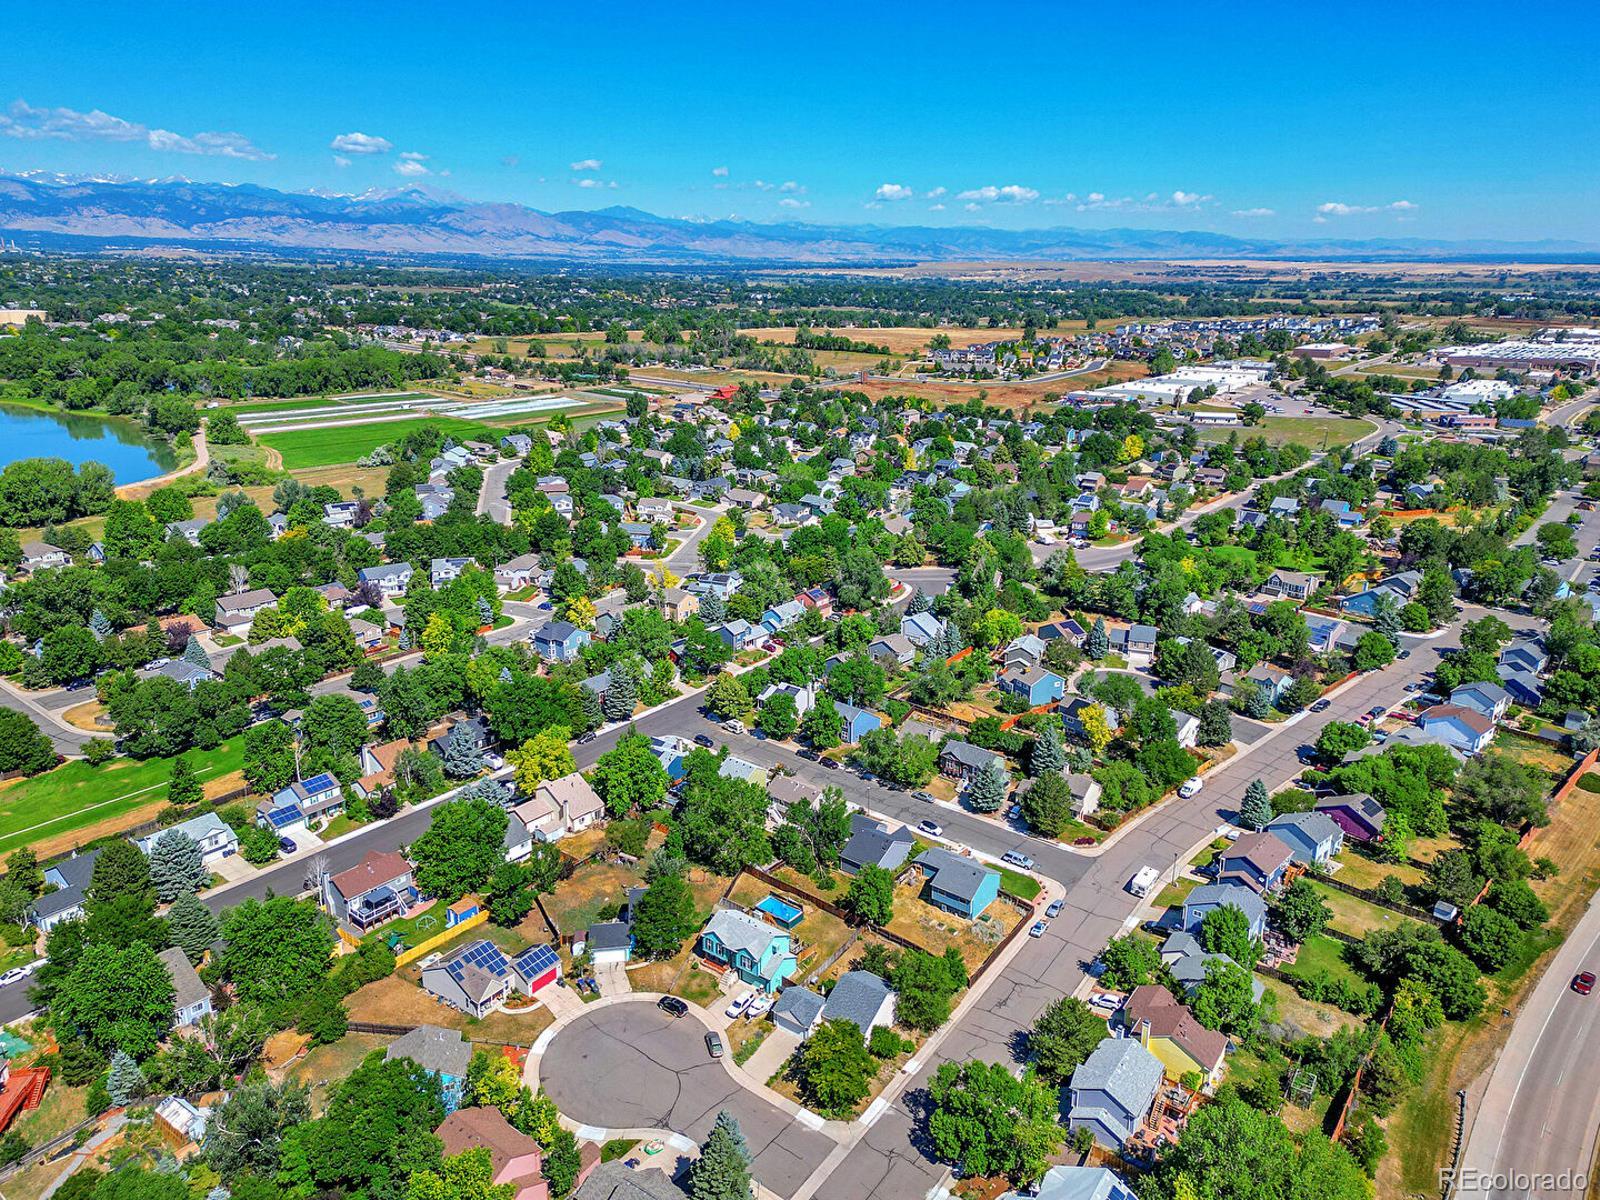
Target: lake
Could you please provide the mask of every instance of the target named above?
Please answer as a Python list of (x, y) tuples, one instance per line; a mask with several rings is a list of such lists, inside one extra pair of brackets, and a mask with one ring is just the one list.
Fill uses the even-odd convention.
[(0, 468), (19, 460), (38, 457), (62, 458), (76, 466), (92, 460), (109, 467), (118, 485), (153, 478), (176, 467), (177, 456), (168, 444), (151, 442), (133, 420), (89, 414), (54, 412), (0, 405)]

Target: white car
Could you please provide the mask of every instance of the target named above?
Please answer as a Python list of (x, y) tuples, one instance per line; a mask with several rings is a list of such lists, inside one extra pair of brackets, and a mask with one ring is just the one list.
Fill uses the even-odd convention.
[(0, 989), (28, 978), (29, 972), (21, 968), (13, 968), (0, 975)]
[(1198, 776), (1192, 776), (1179, 786), (1179, 795), (1183, 798), (1189, 798), (1199, 793), (1203, 788), (1204, 784), (1202, 779)]
[(766, 1014), (773, 1006), (775, 1002), (775, 996), (765, 994), (761, 994), (756, 996), (745, 1012), (745, 1016), (753, 1020)]
[(726, 1015), (730, 1018), (737, 1018), (743, 1015), (755, 999), (755, 992), (746, 992), (735, 998), (726, 1010)]

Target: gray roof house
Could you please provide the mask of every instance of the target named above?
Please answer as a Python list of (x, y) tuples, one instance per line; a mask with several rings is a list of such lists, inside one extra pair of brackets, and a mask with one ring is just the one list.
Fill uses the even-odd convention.
[(1293, 861), (1304, 865), (1325, 864), (1342, 850), (1345, 833), (1336, 822), (1323, 811), (1285, 813), (1271, 820), (1265, 828), (1289, 848)]
[[(638, 1170), (629, 1169), (621, 1160), (598, 1164), (573, 1194), (573, 1200), (687, 1200), (687, 1195), (665, 1171), (648, 1169)], [(1118, 1196), (1110, 1200), (1124, 1200)]]
[(840, 867), (845, 873), (853, 875), (864, 866), (870, 864), (895, 872), (904, 864), (914, 845), (913, 834), (905, 827), (881, 823), (861, 813), (856, 813), (851, 816), (851, 835), (840, 852)]
[(181, 948), (174, 947), (159, 952), (157, 956), (166, 968), (174, 986), (174, 1025), (179, 1026), (194, 1025), (213, 1011), (210, 993)]
[[(1080, 1166), (1056, 1166), (1049, 1169), (1030, 1194), (1036, 1200), (1138, 1200), (1137, 1196), (1123, 1180), (1107, 1168)], [(1020, 1200), (1020, 1193), (1011, 1192), (1003, 1195), (999, 1200)]]
[(802, 1038), (806, 1037), (820, 1020), (826, 1004), (824, 997), (807, 988), (799, 986), (785, 987), (771, 1011), (771, 1019), (774, 1024)]
[(849, 1019), (860, 1028), (864, 1037), (869, 1037), (874, 1026), (891, 1024), (894, 1011), (894, 993), (883, 978), (871, 972), (854, 969), (841, 975), (827, 998), (821, 1013), (821, 1020)]
[(43, 869), (44, 881), (56, 890), (39, 897), (29, 908), (29, 921), (42, 932), (47, 932), (61, 922), (85, 916), (85, 895), (100, 850), (96, 849), (50, 864)]
[(1070, 1129), (1088, 1128), (1100, 1146), (1117, 1150), (1143, 1122), (1164, 1078), (1162, 1063), (1135, 1038), (1109, 1038), (1099, 1043), (1086, 1061), (1074, 1071), (1067, 1092), (1067, 1122)]
[(1260, 936), (1265, 928), (1266, 918), (1266, 905), (1261, 896), (1251, 889), (1240, 884), (1205, 884), (1194, 889), (1184, 900), (1182, 928), (1192, 934), (1199, 930), (1206, 915), (1216, 909), (1230, 905), (1241, 909), (1247, 918), (1252, 936)]

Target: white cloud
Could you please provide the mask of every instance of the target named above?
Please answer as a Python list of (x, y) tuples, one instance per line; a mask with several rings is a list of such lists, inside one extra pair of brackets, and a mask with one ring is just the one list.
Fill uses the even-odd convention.
[(800, 185), (795, 181), (789, 180), (780, 185), (778, 190), (783, 193), (794, 194), (804, 194), (806, 190), (804, 186)]
[(1273, 217), (1277, 214), (1274, 209), (1263, 207), (1255, 207), (1246, 209), (1234, 210), (1231, 215), (1240, 218), (1268, 218)]
[(410, 151), (400, 153), (400, 158), (407, 161), (422, 162), (427, 160), (428, 156), (420, 152)]
[(255, 146), (242, 134), (234, 132), (202, 132), (184, 135), (116, 117), (99, 110), (84, 112), (64, 107), (36, 107), (18, 98), (0, 116), (0, 135), (27, 140), (47, 139), (77, 142), (98, 141), (141, 143), (156, 151), (267, 162), (277, 157)]
[(777, 185), (758, 178), (752, 181), (751, 186), (760, 191), (770, 191), (775, 189)]
[(1355, 205), (1339, 202), (1325, 202), (1317, 207), (1316, 212), (1324, 220), (1328, 217), (1340, 217), (1389, 211), (1400, 213), (1415, 212), (1420, 206), (1408, 200), (1400, 199), (1381, 205)]
[(942, 203), (937, 203), (930, 205), (928, 211), (933, 212), (940, 212), (945, 211), (946, 206)]
[(925, 193), (925, 199), (937, 200), (946, 195), (947, 189), (942, 186), (938, 186)]
[(810, 207), (810, 202), (790, 196), (785, 196), (778, 201), (779, 205), (786, 208), (795, 209), (802, 209)]
[(875, 198), (881, 201), (901, 201), (913, 198), (914, 190), (908, 186), (896, 183), (883, 183), (874, 191)]
[(965, 212), (974, 213), (982, 211), (982, 205), (975, 202), (969, 202), (964, 206)]
[(596, 158), (587, 158), (570, 163), (570, 169), (575, 172), (596, 171), (600, 170), (602, 166), (602, 161)]
[(405, 177), (420, 177), (430, 175), (430, 171), (423, 161), (426, 156), (414, 153), (410, 153), (401, 155), (401, 160), (395, 164), (394, 171), (398, 174)]
[(957, 193), (957, 199), (975, 202), (1019, 204), (1028, 203), (1038, 199), (1040, 194), (1036, 189), (1013, 184), (1002, 186), (989, 185)]
[(336, 167), (343, 169), (351, 166), (351, 159), (340, 155), (334, 155), (333, 160)]
[(726, 178), (729, 174), (729, 168), (726, 166), (713, 167), (711, 173), (713, 177), (722, 178)]
[(585, 176), (573, 179), (573, 183), (578, 187), (584, 189), (615, 189), (619, 186), (616, 181), (606, 181), (590, 176)]
[(335, 136), (330, 144), (330, 149), (341, 154), (370, 155), (385, 155), (393, 149), (393, 144), (385, 138), (360, 132), (351, 132)]
[(1209, 195), (1204, 195), (1180, 190), (1172, 192), (1171, 201), (1174, 205), (1182, 207), (1191, 207), (1206, 203), (1213, 198)]

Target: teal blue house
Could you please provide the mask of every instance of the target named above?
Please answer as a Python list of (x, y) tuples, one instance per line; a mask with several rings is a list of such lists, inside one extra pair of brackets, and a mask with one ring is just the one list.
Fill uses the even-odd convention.
[(975, 920), (998, 898), (1001, 878), (998, 872), (966, 857), (936, 847), (926, 850), (914, 860), (921, 869), (926, 880), (925, 899), (936, 906)]
[(716, 912), (700, 935), (699, 950), (704, 957), (733, 971), (744, 982), (772, 995), (797, 971), (797, 960), (792, 951), (792, 940), (788, 932), (735, 909), (726, 909)]

